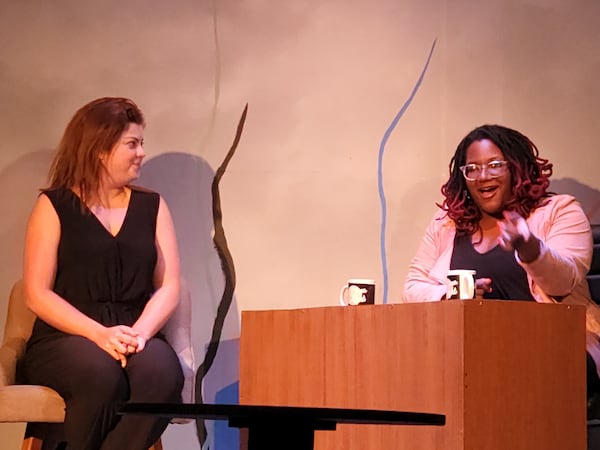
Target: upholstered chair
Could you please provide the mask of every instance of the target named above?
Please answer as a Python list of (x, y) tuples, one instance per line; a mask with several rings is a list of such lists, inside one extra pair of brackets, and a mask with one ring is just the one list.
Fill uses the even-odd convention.
[[(9, 423), (23, 422), (28, 423), (21, 450), (41, 450), (44, 443), (42, 439), (59, 441), (61, 432), (60, 425), (64, 421), (65, 411), (65, 403), (57, 392), (47, 387), (34, 385), (19, 384), (17, 367), (25, 351), (26, 345), (32, 331), (35, 316), (25, 305), (22, 280), (14, 284), (10, 294), (3, 341), (0, 351), (0, 423)], [(178, 354), (185, 377), (183, 397), (185, 403), (193, 400), (194, 362), (191, 341), (191, 306), (189, 291), (182, 281), (182, 295), (178, 308), (163, 330), (166, 338)], [(160, 438), (149, 450), (163, 450)], [(50, 442), (45, 442), (47, 447)]]

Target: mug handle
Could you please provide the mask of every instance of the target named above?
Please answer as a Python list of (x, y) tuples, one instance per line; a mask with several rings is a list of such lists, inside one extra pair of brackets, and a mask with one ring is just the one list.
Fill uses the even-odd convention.
[(345, 299), (345, 296), (346, 292), (349, 288), (348, 284), (345, 285), (344, 284), (340, 290), (339, 297), (339, 301), (341, 306), (347, 306), (348, 304)]
[(475, 284), (475, 276), (469, 276), (468, 279), (468, 292), (470, 293), (472, 292), (470, 299), (474, 299), (476, 297)]

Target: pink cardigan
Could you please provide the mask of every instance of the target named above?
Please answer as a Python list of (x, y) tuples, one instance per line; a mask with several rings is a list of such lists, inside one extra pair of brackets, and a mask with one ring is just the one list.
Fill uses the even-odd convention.
[[(515, 258), (527, 273), (530, 290), (536, 301), (548, 303), (560, 302), (566, 304), (586, 305), (587, 349), (596, 362), (600, 375), (600, 307), (591, 299), (586, 279), (591, 260), (592, 250), (592, 236), (589, 222), (578, 202), (571, 195), (555, 195), (550, 198), (546, 205), (536, 209), (527, 220), (531, 232), (542, 241), (541, 252), (536, 260), (528, 264), (521, 262), (515, 252)], [(446, 292), (446, 273), (449, 269), (456, 229), (453, 223), (441, 209), (436, 214), (426, 230), (425, 235), (410, 265), (404, 288), (403, 302), (436, 301), (442, 299)]]

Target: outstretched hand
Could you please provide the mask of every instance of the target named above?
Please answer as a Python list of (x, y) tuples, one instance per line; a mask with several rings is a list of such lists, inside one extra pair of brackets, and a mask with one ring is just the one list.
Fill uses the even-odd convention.
[(504, 220), (498, 222), (500, 233), (499, 244), (504, 250), (509, 251), (516, 250), (521, 261), (525, 263), (529, 263), (533, 261), (539, 256), (540, 250), (540, 240), (532, 234), (525, 219), (514, 211), (503, 211)]

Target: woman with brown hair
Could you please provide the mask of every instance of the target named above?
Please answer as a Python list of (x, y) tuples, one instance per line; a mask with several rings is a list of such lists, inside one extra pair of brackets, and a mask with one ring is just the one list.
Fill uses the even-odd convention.
[(69, 450), (115, 449), (147, 450), (160, 436), (169, 421), (148, 416), (116, 416), (115, 404), (126, 401), (147, 402), (179, 402), (184, 377), (177, 356), (160, 334), (160, 330), (177, 306), (179, 295), (179, 259), (173, 223), (167, 205), (159, 194), (134, 187), (130, 183), (138, 177), (144, 154), (143, 145), (144, 117), (135, 103), (125, 98), (101, 98), (87, 104), (77, 111), (67, 126), (50, 170), (50, 184), (38, 197), (27, 226), (24, 257), (23, 277), (27, 304), (37, 317), (24, 360), (24, 374), (30, 383), (48, 386), (57, 391), (66, 401), (65, 438)]

